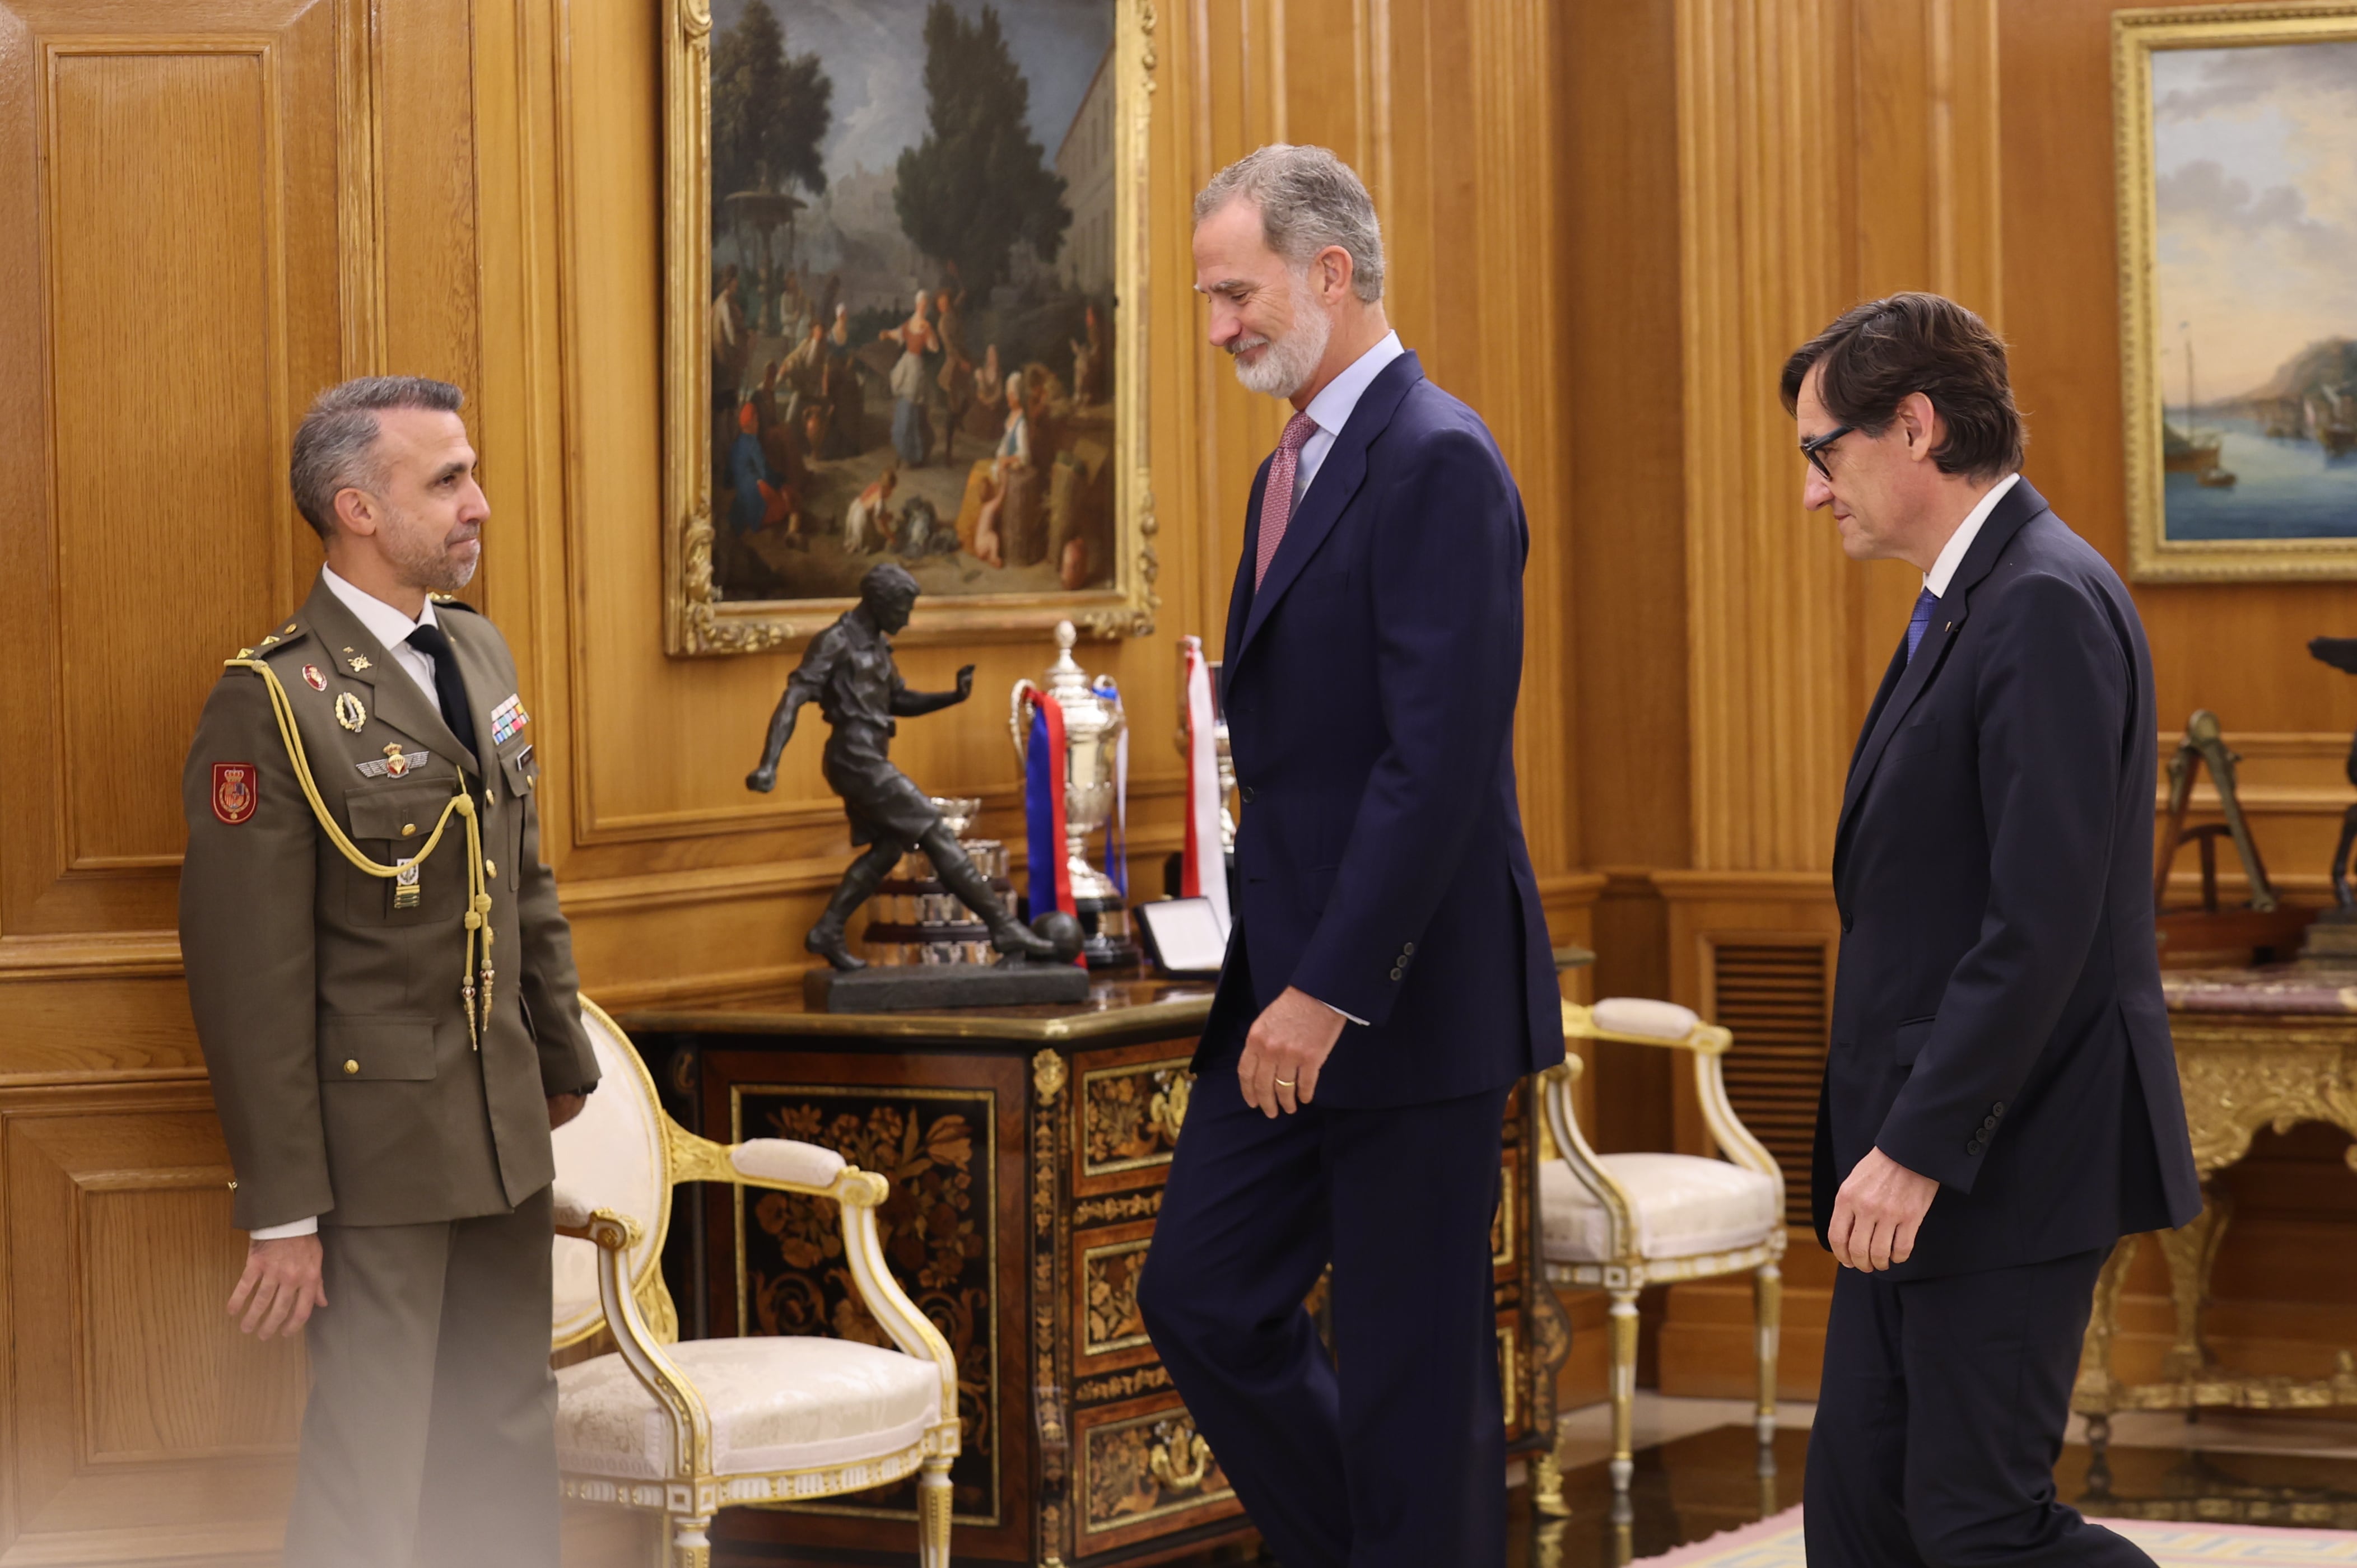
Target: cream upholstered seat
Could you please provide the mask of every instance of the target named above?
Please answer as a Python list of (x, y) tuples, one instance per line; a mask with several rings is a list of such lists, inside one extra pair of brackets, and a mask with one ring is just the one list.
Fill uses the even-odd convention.
[(1694, 1057), (1696, 1095), (1708, 1133), (1727, 1158), (1654, 1153), (1595, 1154), (1573, 1114), (1573, 1087), (1585, 1065), (1576, 1054), (1543, 1077), (1545, 1110), (1561, 1158), (1542, 1168), (1540, 1187), (1542, 1247), (1547, 1276), (1555, 1284), (1604, 1288), (1610, 1295), (1614, 1518), (1625, 1522), (1631, 1476), (1638, 1294), (1647, 1285), (1749, 1271), (1753, 1273), (1759, 1382), (1756, 1428), (1762, 1445), (1772, 1442), (1781, 1291), (1780, 1262), (1785, 1249), (1783, 1178), (1774, 1160), (1737, 1119), (1726, 1093), (1720, 1060), (1734, 1043), (1727, 1029), (1704, 1025), (1693, 1011), (1667, 1002), (1611, 998), (1589, 1007), (1564, 1004), (1566, 1040), (1604, 1040), (1684, 1049)]
[[(604, 1077), (580, 1116), (554, 1134), (557, 1170), (553, 1343), (560, 1350), (607, 1328), (619, 1348), (558, 1371), (557, 1451), (565, 1498), (663, 1512), (670, 1520), (674, 1568), (706, 1568), (709, 1522), (720, 1506), (813, 1498), (866, 1489), (917, 1473), (921, 1568), (948, 1568), (951, 1513), (948, 1470), (959, 1449), (955, 1362), (945, 1340), (888, 1274), (875, 1222), (888, 1183), (816, 1145), (770, 1138), (721, 1146), (685, 1132), (664, 1115), (638, 1052), (608, 1016), (585, 999), (582, 1013)], [(676, 1341), (676, 1319), (658, 1267), (673, 1183), (712, 1179), (831, 1198), (840, 1207), (845, 1256), (861, 1301), (898, 1349), (816, 1336)]]

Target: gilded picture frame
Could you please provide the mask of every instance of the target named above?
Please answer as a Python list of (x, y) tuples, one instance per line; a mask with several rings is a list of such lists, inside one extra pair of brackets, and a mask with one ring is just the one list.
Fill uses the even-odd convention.
[[(819, 51), (799, 55), (802, 19), (820, 38), (828, 16), (791, 0), (717, 1), (667, 0), (663, 11), (663, 624), (666, 652), (682, 657), (754, 653), (799, 644), (856, 603), (858, 575), (887, 560), (910, 566), (924, 590), (903, 642), (1047, 631), (1064, 619), (1096, 639), (1150, 634), (1158, 605), (1157, 526), (1146, 460), (1146, 207), (1155, 20), (1153, 0), (1103, 0), (1111, 32), (1073, 116), (1072, 45), (1041, 50), (1041, 27), (1074, 13), (1033, 0), (897, 0), (925, 21), (920, 41), (875, 29), (852, 50), (918, 49), (915, 72), (879, 70), (873, 57), (850, 59), (820, 90), (820, 103), (844, 80), (863, 132), (877, 121), (878, 81), (899, 75), (915, 103), (888, 105), (903, 127), (925, 113), (932, 78), (922, 52), (945, 26), (964, 59), (985, 34), (1009, 81), (1024, 69), (1063, 74), (1008, 90), (1030, 93), (1030, 154), (1069, 191), (1067, 156), (1089, 135), (1088, 210), (1065, 213), (1062, 254), (1088, 256), (1085, 280), (1031, 242), (1012, 252), (1021, 276), (969, 289), (958, 269), (908, 244), (881, 266), (869, 235), (815, 263), (795, 221), (823, 198), (762, 170), (752, 189), (715, 197), (715, 50), (737, 73), (745, 50), (727, 26), (757, 3), (777, 19), (788, 70), (824, 70)], [(795, 393), (774, 369), (783, 337), (760, 339), (751, 328), (802, 320), (777, 304), (771, 263), (796, 306), (815, 320), (830, 301), (834, 364), (849, 378), (849, 398), (809, 397), (813, 409), (852, 407), (855, 435), (842, 440), (823, 412), (769, 421), (769, 411)], [(1006, 329), (1017, 344), (997, 384), (1017, 401), (994, 449), (978, 371), (1001, 371), (978, 340), (957, 365), (951, 299), (974, 334)], [(745, 406), (775, 391), (746, 426), (758, 452), (721, 430), (723, 308), (747, 323), (748, 361), (733, 372)], [(850, 187), (865, 222), (896, 209), (898, 163), (877, 174), (863, 160)], [(735, 310), (746, 281), (724, 282), (731, 255), (761, 258), (753, 314)], [(920, 335), (930, 348), (920, 391), (896, 358)], [(780, 441), (806, 454), (791, 478), (776, 463)], [(834, 213), (816, 210), (807, 227), (841, 240)], [(1037, 324), (1061, 306), (1072, 317), (1070, 332)], [(961, 421), (954, 382), (974, 374)], [(901, 328), (875, 329), (888, 308)]]
[(2333, 3), (2117, 11), (2112, 20), (2125, 458), (2130, 577), (2142, 582), (2239, 582), (2357, 578), (2357, 287), (2341, 285), (2335, 231), (2357, 238), (2357, 181), (2339, 181), (2322, 154), (2346, 158), (2346, 134), (2302, 133), (2357, 112), (2357, 4)]

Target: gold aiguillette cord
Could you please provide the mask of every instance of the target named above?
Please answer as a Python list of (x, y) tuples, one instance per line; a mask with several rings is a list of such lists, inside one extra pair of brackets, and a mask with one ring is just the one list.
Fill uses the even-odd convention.
[[(465, 820), (468, 844), (468, 905), (464, 918), (468, 937), (460, 985), (472, 1049), (478, 1051), (490, 1020), (493, 980), (491, 908), (483, 865), (480, 820), (462, 774), (457, 791), (444, 808), (430, 835), (408, 864), (420, 869), (436, 848), (453, 813)], [(316, 783), (286, 692), (274, 670), (259, 660), (232, 659), (225, 666), (253, 671), (263, 677), (281, 736), (303, 793), (329, 840), (350, 865), (366, 875), (382, 879), (397, 878), (402, 867), (379, 864), (362, 853), (329, 813)], [(479, 1009), (477, 976), (480, 979)]]

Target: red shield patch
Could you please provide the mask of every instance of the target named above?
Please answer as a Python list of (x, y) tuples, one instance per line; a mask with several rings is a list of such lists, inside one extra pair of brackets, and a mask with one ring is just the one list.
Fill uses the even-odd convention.
[(211, 805), (216, 817), (225, 824), (237, 826), (253, 817), (258, 805), (258, 780), (253, 764), (242, 762), (214, 764)]
[(307, 683), (315, 691), (325, 692), (327, 683), (325, 678), (316, 665), (307, 664), (302, 668), (302, 675)]

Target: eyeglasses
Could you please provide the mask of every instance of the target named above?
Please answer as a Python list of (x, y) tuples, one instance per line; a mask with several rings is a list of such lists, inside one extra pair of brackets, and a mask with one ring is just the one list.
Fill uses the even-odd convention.
[(1844, 424), (1827, 433), (1801, 442), (1798, 446), (1801, 453), (1828, 482), (1832, 476), (1821, 453), (1835, 442), (1858, 428), (1854, 424)]

